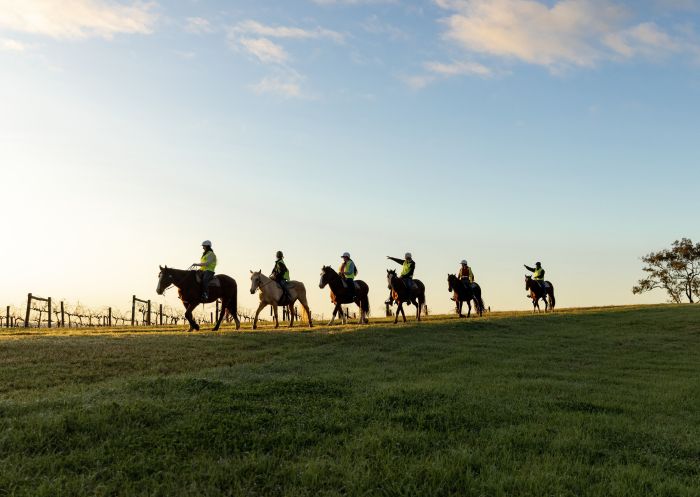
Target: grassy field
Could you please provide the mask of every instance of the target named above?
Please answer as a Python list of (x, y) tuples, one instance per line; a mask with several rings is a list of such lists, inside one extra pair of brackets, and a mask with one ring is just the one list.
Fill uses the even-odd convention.
[(167, 329), (145, 332), (119, 330), (0, 332), (0, 495), (55, 496), (88, 495), (210, 496), (233, 495), (315, 496), (319, 495), (492, 496), (700, 496), (700, 305), (565, 310), (551, 315), (499, 314), (470, 321), (436, 317), (422, 324), (333, 327), (287, 332), (257, 331), (187, 334)]

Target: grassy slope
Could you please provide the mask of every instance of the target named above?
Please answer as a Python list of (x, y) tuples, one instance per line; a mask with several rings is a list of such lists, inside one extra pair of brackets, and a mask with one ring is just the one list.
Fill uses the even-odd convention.
[(566, 311), (549, 316), (499, 315), (479, 320), (434, 319), (419, 326), (378, 324), (369, 328), (340, 327), (304, 333), (178, 333), (32, 332), (28, 335), (0, 335), (0, 495), (342, 495), (670, 495), (700, 495), (700, 305)]

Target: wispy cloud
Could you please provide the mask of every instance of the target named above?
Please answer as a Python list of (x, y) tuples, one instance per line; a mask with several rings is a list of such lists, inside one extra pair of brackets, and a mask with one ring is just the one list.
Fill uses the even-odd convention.
[(16, 40), (7, 38), (0, 38), (0, 51), (4, 51), (23, 52), (29, 48), (25, 44)]
[(400, 0), (312, 0), (313, 3), (320, 5), (357, 5), (380, 4), (398, 4)]
[(256, 57), (262, 62), (280, 64), (287, 62), (289, 56), (283, 47), (266, 38), (239, 38), (236, 42), (250, 53)]
[(281, 26), (274, 26), (266, 25), (254, 20), (247, 20), (238, 24), (232, 28), (232, 33), (251, 34), (272, 38), (291, 39), (303, 40), (306, 39), (321, 39), (325, 38), (337, 43), (341, 43), (344, 38), (342, 34), (338, 32), (320, 27), (316, 27), (311, 29), (305, 29), (297, 27)]
[(185, 31), (195, 34), (201, 34), (212, 33), (214, 30), (214, 28), (209, 20), (205, 18), (201, 17), (188, 17), (186, 20)]
[(97, 0), (0, 0), (0, 29), (12, 31), (46, 36), (58, 39), (83, 39), (91, 37), (111, 38), (118, 34), (148, 34), (152, 32), (156, 23), (155, 4), (142, 2), (122, 3), (109, 2)]
[(298, 77), (286, 75), (288, 76), (269, 76), (264, 78), (256, 84), (251, 86), (252, 89), (257, 95), (268, 94), (279, 96), (286, 98), (302, 98), (303, 94)]
[(544, 66), (555, 72), (570, 67), (593, 67), (602, 61), (628, 57), (658, 57), (670, 52), (693, 51), (695, 47), (690, 40), (683, 40), (681, 34), (668, 32), (651, 22), (639, 22), (633, 12), (619, 4), (608, 0), (560, 0), (552, 4), (534, 0), (434, 0), (438, 6), (453, 13), (441, 21), (446, 28), (443, 38), (472, 53)]

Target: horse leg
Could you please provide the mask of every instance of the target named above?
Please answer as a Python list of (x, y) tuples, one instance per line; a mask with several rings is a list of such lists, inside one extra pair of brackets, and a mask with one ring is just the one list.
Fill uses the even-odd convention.
[(260, 302), (260, 303), (257, 310), (256, 311), (252, 329), (257, 329), (257, 324), (259, 315), (262, 309), (265, 308), (267, 304), (263, 303), (265, 302)]
[(399, 316), (402, 311), (402, 308), (403, 304), (401, 301), (398, 305), (397, 311), (396, 311), (394, 324), (397, 324)]
[(471, 300), (467, 300), (468, 310), (467, 318), (469, 318), (471, 313), (472, 306), (471, 305)]
[(228, 309), (229, 313), (233, 318), (235, 322), (236, 326), (236, 330), (240, 330), (240, 321), (237, 313), (237, 309), (232, 305), (229, 305)]
[(278, 307), (276, 303), (274, 303), (272, 304), (273, 308), (273, 313), (275, 325), (274, 327), (275, 329), (279, 328), (278, 309)]
[(194, 330), (195, 331), (199, 331), (199, 325), (194, 321), (192, 312), (197, 305), (189, 304), (186, 309), (185, 316), (190, 325), (190, 328), (186, 331), (190, 332)]
[(227, 309), (227, 305), (224, 305), (223, 300), (219, 317), (217, 315), (217, 320), (215, 326), (212, 331), (218, 331), (223, 320), (225, 313)]
[(415, 302), (414, 300), (414, 305), (415, 305), (417, 310), (416, 315), (417, 321), (419, 322), (421, 321), (421, 317), (422, 305), (420, 302), (421, 301)]
[(289, 314), (290, 314), (290, 319), (289, 328), (293, 328), (294, 316), (295, 318), (294, 314), (293, 303), (288, 306), (287, 306)]
[(337, 302), (333, 310), (332, 317), (329, 323), (328, 322), (328, 326), (332, 326), (334, 323), (336, 315), (340, 306), (340, 304), (337, 304)]

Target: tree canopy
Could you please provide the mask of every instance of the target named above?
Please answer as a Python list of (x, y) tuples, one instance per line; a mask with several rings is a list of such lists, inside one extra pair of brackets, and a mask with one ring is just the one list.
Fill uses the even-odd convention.
[(656, 289), (662, 289), (666, 291), (671, 302), (680, 303), (685, 299), (691, 304), (700, 299), (700, 243), (694, 245), (689, 238), (674, 241), (671, 248), (649, 253), (641, 258), (644, 264), (643, 270), (646, 274), (646, 278), (639, 280), (637, 285), (632, 288), (633, 294), (639, 294)]

